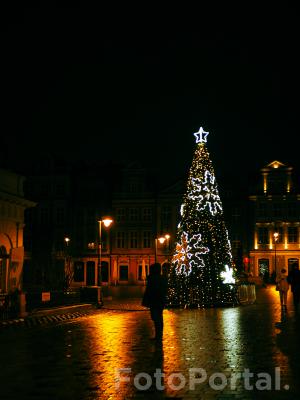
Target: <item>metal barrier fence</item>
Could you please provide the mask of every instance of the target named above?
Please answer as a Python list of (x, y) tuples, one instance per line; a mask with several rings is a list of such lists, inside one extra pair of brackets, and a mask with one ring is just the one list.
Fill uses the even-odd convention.
[(256, 300), (256, 287), (254, 283), (240, 283), (242, 284), (237, 284), (237, 294), (239, 303), (243, 305), (244, 304), (253, 304)]

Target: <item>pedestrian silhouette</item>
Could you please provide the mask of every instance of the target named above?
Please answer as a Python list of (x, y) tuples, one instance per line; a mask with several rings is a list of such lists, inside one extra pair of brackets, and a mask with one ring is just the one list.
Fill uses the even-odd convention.
[(287, 296), (289, 288), (289, 284), (287, 279), (286, 270), (287, 269), (282, 268), (280, 272), (276, 278), (276, 283), (278, 291), (279, 291), (281, 308), (285, 310), (287, 310)]
[(163, 331), (163, 310), (166, 304), (167, 286), (167, 281), (166, 277), (161, 275), (161, 263), (155, 263), (150, 266), (150, 270), (149, 274), (147, 278), (147, 283), (145, 291), (142, 302), (142, 305), (149, 308), (152, 321), (153, 321), (155, 330), (155, 335), (154, 339), (158, 341), (162, 341)]
[(300, 273), (298, 263), (293, 263), (292, 266), (291, 270), (288, 276), (288, 282), (289, 282), (291, 286), (291, 290), (293, 294), (293, 300), (295, 312), (298, 312), (299, 305), (300, 299)]

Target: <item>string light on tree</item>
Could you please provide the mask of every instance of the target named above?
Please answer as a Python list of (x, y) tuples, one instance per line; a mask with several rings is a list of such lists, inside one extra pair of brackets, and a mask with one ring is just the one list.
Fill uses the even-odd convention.
[(172, 262), (172, 266), (169, 277), (169, 305), (175, 307), (205, 307), (231, 305), (236, 301), (232, 264), (231, 247), (224, 219), (222, 204), (219, 194), (213, 167), (206, 146), (208, 133), (201, 127), (198, 132), (194, 133), (196, 140), (196, 148), (188, 177), (186, 190), (180, 210), (181, 219), (177, 228), (177, 241)]

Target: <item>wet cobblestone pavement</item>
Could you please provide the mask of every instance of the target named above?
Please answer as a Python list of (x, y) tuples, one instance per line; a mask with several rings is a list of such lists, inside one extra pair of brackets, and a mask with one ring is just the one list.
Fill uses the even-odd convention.
[[(285, 399), (292, 400), (300, 398), (300, 349), (299, 340), (300, 318), (294, 312), (290, 297), (287, 313), (281, 315), (278, 294), (273, 287), (257, 290), (257, 303), (233, 308), (198, 310), (164, 310), (165, 331), (162, 344), (151, 340), (153, 333), (149, 312), (140, 306), (140, 301), (129, 301), (122, 304), (108, 302), (104, 308), (86, 316), (71, 320), (37, 326), (17, 326), (0, 330), (0, 355), (1, 359), (0, 380), (0, 400), (21, 399), (73, 399), (77, 400), (106, 399), (114, 400), (137, 399), (256, 399)], [(157, 378), (160, 371), (165, 374), (162, 380)], [(268, 387), (272, 390), (257, 390)]]

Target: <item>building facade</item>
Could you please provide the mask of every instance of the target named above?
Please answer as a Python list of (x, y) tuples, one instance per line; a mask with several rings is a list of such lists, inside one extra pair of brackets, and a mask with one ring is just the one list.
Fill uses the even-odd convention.
[[(36, 202), (37, 206), (26, 211), (24, 281), (27, 290), (41, 289), (46, 290), (62, 289), (67, 287), (66, 276), (73, 287), (92, 286), (143, 286), (150, 266), (156, 260), (162, 263), (169, 263), (173, 253), (180, 214), (180, 209), (186, 184), (183, 179), (164, 186), (157, 183), (157, 172), (144, 168), (136, 162), (126, 166), (98, 165), (61, 165), (51, 161), (47, 166), (39, 167), (28, 176), (27, 191), (26, 196)], [(261, 170), (261, 182), (248, 198), (242, 194), (236, 195), (233, 191), (223, 187), (220, 192), (234, 260), (237, 268), (251, 273), (257, 277), (264, 275), (271, 276), (283, 266), (289, 267), (293, 262), (299, 262), (299, 197), (293, 174), (293, 169), (275, 160)], [(114, 221), (108, 229), (99, 221), (109, 215)], [(158, 239), (167, 234), (168, 238), (162, 244)], [(278, 232), (278, 237), (274, 240), (274, 232)]]
[(24, 221), (24, 211), (29, 208), (34, 207), (35, 203), (25, 199), (23, 189), (24, 177), (7, 170), (0, 169), (0, 294), (4, 295), (8, 295), (16, 291), (22, 291), (22, 283), (24, 254), (23, 235)]
[(299, 266), (300, 254), (300, 237), (299, 233), (300, 223), (300, 197), (298, 185), (293, 173), (293, 168), (278, 161), (273, 161), (265, 167), (261, 169), (261, 180), (258, 186), (255, 194), (250, 195), (250, 201), (252, 202), (253, 222), (253, 230), (252, 244), (250, 252), (251, 271), (254, 277), (263, 277), (270, 279), (283, 268), (290, 270), (292, 264), (296, 262)]

